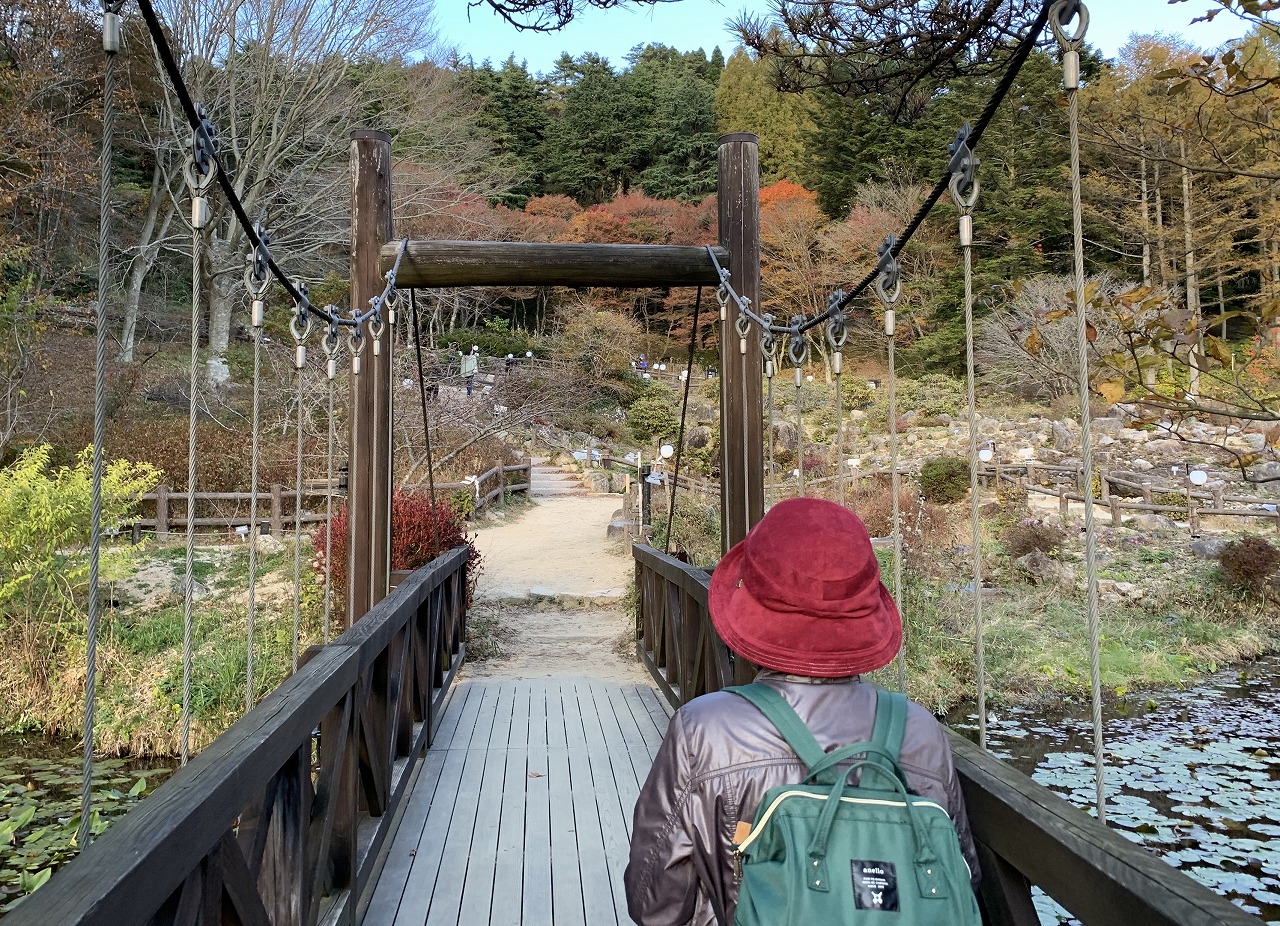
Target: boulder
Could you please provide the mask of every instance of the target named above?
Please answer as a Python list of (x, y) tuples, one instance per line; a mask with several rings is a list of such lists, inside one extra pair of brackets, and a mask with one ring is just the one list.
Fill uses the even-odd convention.
[(1138, 516), (1135, 520), (1135, 525), (1138, 529), (1155, 532), (1171, 532), (1177, 530), (1177, 524), (1173, 519), (1161, 514), (1147, 513)]
[(688, 449), (701, 449), (707, 447), (711, 440), (712, 434), (710, 427), (700, 426), (692, 429), (686, 434), (685, 444)]
[(1069, 588), (1073, 586), (1075, 581), (1075, 570), (1073, 565), (1061, 561), (1042, 551), (1036, 550), (1016, 559), (1015, 563), (1029, 575), (1033, 584)]
[(1207, 538), (1192, 542), (1190, 549), (1195, 556), (1205, 559), (1217, 559), (1228, 544), (1228, 540), (1220, 538)]
[(1113, 604), (1134, 604), (1142, 601), (1145, 596), (1144, 590), (1135, 583), (1103, 579), (1098, 582), (1099, 599), (1104, 603)]
[(1092, 421), (1092, 429), (1095, 434), (1115, 436), (1119, 435), (1124, 429), (1124, 422), (1118, 418), (1106, 417), (1097, 418)]
[(284, 547), (283, 542), (270, 534), (259, 534), (254, 541), (257, 553), (261, 555), (270, 555), (280, 552)]
[(1280, 479), (1280, 462), (1268, 461), (1250, 468), (1249, 473), (1252, 479), (1268, 480)]
[(636, 526), (635, 522), (629, 519), (615, 517), (609, 524), (606, 529), (606, 537), (611, 538), (618, 538), (625, 539), (630, 537)]
[(1062, 422), (1055, 421), (1052, 425), (1053, 441), (1054, 449), (1062, 453), (1068, 453), (1077, 448), (1078, 438), (1076, 434)]
[(1135, 458), (1129, 464), (1132, 470), (1141, 473), (1149, 472), (1154, 468), (1154, 464), (1142, 458)]
[[(192, 601), (200, 601), (209, 597), (212, 592), (208, 586), (193, 578), (192, 583)], [(185, 567), (179, 567), (183, 570), (179, 575), (175, 576), (171, 586), (171, 590), (175, 596), (184, 597), (185, 593)]]

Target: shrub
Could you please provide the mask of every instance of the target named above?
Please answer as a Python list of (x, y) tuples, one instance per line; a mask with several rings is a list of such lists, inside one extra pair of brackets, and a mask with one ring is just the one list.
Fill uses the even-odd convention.
[[(464, 517), (448, 501), (438, 501), (434, 506), (426, 496), (397, 489), (392, 496), (391, 525), (391, 570), (412, 570), (427, 564), (441, 553), (462, 545), (469, 546), (468, 563), (469, 594), (473, 588), (481, 567), (481, 555), (465, 530)], [(347, 537), (347, 509), (345, 503), (335, 509), (329, 532), (322, 523), (312, 537), (315, 554), (312, 564), (319, 576), (323, 577), (330, 552), (332, 556), (331, 582), (335, 601), (341, 601), (345, 598), (348, 560)]]
[(920, 483), (921, 491), (926, 500), (940, 504), (948, 504), (956, 502), (964, 498), (970, 487), (970, 463), (963, 458), (943, 456), (930, 460), (923, 464), (920, 475)]
[(1261, 537), (1249, 536), (1228, 544), (1219, 556), (1220, 566), (1224, 576), (1229, 582), (1245, 591), (1260, 592), (1280, 566), (1280, 550)]
[(1001, 535), (1007, 556), (1016, 559), (1034, 551), (1049, 553), (1055, 552), (1066, 542), (1067, 534), (1062, 528), (1046, 524), (1038, 519), (1024, 519), (1008, 527)]
[(675, 395), (668, 389), (661, 386), (653, 386), (642, 394), (627, 410), (626, 422), (636, 440), (646, 444), (656, 440), (674, 437), (679, 425)]
[[(951, 545), (950, 526), (946, 510), (934, 504), (924, 501), (912, 489), (903, 487), (899, 495), (899, 506), (904, 546), (909, 554)], [(873, 537), (891, 537), (893, 532), (892, 511), (892, 490), (887, 480), (878, 480), (872, 488), (859, 490), (853, 501), (854, 510), (862, 520)]]

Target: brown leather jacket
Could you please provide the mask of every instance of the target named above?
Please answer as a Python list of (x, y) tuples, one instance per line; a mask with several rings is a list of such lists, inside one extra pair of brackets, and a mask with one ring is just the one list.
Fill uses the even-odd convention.
[[(731, 921), (739, 888), (731, 856), (731, 837), (739, 820), (752, 821), (764, 793), (771, 787), (801, 781), (804, 767), (774, 728), (748, 701), (731, 693), (718, 692), (694, 699), (675, 713), (635, 807), (629, 864), (624, 877), (630, 915), (640, 926), (713, 926), (717, 920), (704, 882), (710, 878)], [(786, 675), (765, 670), (756, 678), (781, 692), (825, 750), (869, 739), (874, 717), (874, 687), (857, 678), (832, 680)], [(979, 880), (978, 862), (945, 730), (926, 709), (912, 702), (899, 761), (911, 792), (941, 804), (954, 820), (975, 889)]]

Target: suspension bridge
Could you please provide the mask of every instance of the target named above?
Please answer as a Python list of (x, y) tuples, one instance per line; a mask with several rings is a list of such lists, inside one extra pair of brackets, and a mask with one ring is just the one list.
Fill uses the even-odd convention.
[[(183, 767), (142, 804), (90, 844), (98, 552), (100, 543), (107, 260), (99, 278), (92, 563), (88, 619), (83, 852), (8, 916), (13, 926), (411, 924), (620, 924), (628, 922), (622, 884), (634, 802), (673, 709), (693, 697), (751, 679), (755, 668), (726, 649), (707, 617), (708, 574), (642, 543), (632, 548), (639, 604), (635, 652), (652, 683), (624, 684), (589, 677), (468, 679), (464, 670), (469, 599), (466, 548), (453, 549), (392, 585), (389, 564), (391, 469), (391, 331), (400, 290), (452, 286), (710, 287), (719, 302), (722, 544), (727, 550), (764, 515), (766, 419), (772, 432), (774, 377), (788, 363), (799, 387), (812, 331), (833, 349), (837, 407), (848, 307), (871, 291), (885, 306), (894, 514), (892, 587), (901, 599), (903, 565), (894, 373), (894, 307), (903, 287), (896, 259), (934, 204), (949, 191), (959, 212), (958, 239), (966, 270), (972, 519), (978, 530), (971, 254), (979, 194), (977, 150), (984, 128), (1047, 25), (1061, 46), (1071, 123), (1071, 167), (1084, 472), (1091, 472), (1077, 100), (1080, 46), (1088, 21), (1083, 4), (1047, 3), (1011, 58), (1006, 75), (979, 120), (959, 131), (938, 184), (902, 234), (887, 239), (871, 274), (833, 297), (823, 314), (781, 322), (760, 312), (757, 139), (748, 133), (722, 137), (718, 162), (719, 244), (713, 247), (403, 241), (393, 235), (391, 138), (373, 130), (352, 135), (351, 311), (315, 305), (271, 255), (269, 230), (246, 217), (218, 157), (213, 123), (189, 95), (150, 0), (138, 0), (161, 61), (190, 121), (193, 138), (188, 174), (193, 216), (192, 393), (198, 371), (208, 196), (217, 183), (252, 245), (246, 277), (255, 336), (253, 506), (257, 517), (260, 352), (267, 290), (278, 283), (292, 300), (297, 369), (307, 365), (307, 337), (318, 328), (329, 387), (329, 477), (332, 481), (338, 367), (349, 367), (350, 448), (347, 599), (337, 604), (325, 577), (325, 643), (276, 690), (255, 705), (250, 661), (245, 716), (198, 754), (189, 756), (192, 560), (199, 469), (192, 401), (188, 480)], [(974, 594), (980, 743), (954, 738), (954, 750), (985, 872), (980, 901), (991, 926), (1035, 925), (1034, 885), (1089, 926), (1246, 924), (1257, 920), (1107, 828), (1098, 657), (1099, 635), (1092, 492), (1082, 491), (1092, 665), (1097, 816), (1084, 814), (987, 753), (982, 596)], [(112, 90), (122, 11), (118, 0), (106, 5), (102, 253), (110, 237)], [(253, 632), (255, 563), (250, 562), (249, 633)], [(975, 532), (973, 578), (980, 587), (982, 566)], [(347, 616), (346, 630), (333, 637), (335, 610)]]

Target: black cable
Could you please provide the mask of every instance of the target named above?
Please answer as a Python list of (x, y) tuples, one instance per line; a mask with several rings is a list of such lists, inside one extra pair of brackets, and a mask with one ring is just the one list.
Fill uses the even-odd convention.
[(670, 554), (671, 537), (678, 484), (684, 441), (688, 403), (693, 376), (693, 365), (698, 335), (700, 310), (702, 300), (703, 288), (699, 285), (695, 305), (692, 330), (690, 339), (686, 375), (673, 471), (664, 549), (664, 554)]
[[(171, 83), (192, 131), (208, 135), (185, 83), (161, 23), (150, 0), (138, 0), (139, 7), (163, 67)], [(254, 248), (261, 248), (261, 242), (238, 196), (210, 139), (209, 148), (216, 173), (216, 178), (238, 221)], [(273, 274), (295, 303), (304, 304), (308, 311), (329, 323), (343, 323), (348, 320), (335, 317), (326, 310), (312, 306), (264, 248), (267, 264)]]
[[(994, 117), (995, 113), (1010, 91), (1021, 69), (1035, 47), (1047, 23), (1054, 0), (1046, 0), (1041, 11), (1010, 59), (1009, 66), (969, 135), (969, 148), (975, 149), (984, 132)], [(902, 251), (949, 186), (952, 172), (948, 168), (904, 229), (891, 253), (896, 258)], [(803, 332), (815, 327), (846, 308), (874, 282), (879, 273), (879, 267), (873, 270), (826, 311), (801, 325), (799, 330)]]

